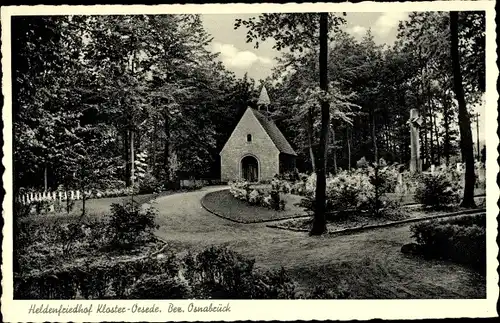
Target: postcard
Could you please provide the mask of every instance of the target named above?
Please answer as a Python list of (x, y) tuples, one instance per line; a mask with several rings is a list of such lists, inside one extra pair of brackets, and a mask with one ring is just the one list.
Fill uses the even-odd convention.
[(394, 3), (361, 3), (42, 6), (10, 6), (1, 8), (3, 120), (3, 186), (6, 193), (3, 203), (2, 315), (6, 321), (83, 321), (87, 322), (122, 321), (347, 320), (494, 317), (499, 293), (497, 267), (498, 163), (495, 19), (494, 1), (439, 1)]

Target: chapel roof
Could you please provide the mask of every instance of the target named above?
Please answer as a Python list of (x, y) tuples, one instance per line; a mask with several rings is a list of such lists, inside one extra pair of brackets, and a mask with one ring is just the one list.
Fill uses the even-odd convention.
[(255, 109), (249, 108), (262, 126), (280, 152), (283, 153), (295, 156), (298, 156), (294, 150), (289, 143), (282, 133), (273, 121), (268, 118), (263, 114)]

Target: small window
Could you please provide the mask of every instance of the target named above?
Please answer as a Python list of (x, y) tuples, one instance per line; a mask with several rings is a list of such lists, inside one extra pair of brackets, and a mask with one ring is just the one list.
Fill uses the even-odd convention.
[(252, 135), (251, 134), (247, 134), (247, 142), (251, 142), (252, 140)]

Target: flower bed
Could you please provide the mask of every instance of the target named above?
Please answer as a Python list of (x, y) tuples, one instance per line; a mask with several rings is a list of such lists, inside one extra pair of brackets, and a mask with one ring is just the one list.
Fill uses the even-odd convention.
[[(415, 194), (422, 182), (422, 176), (413, 174), (404, 169), (404, 165), (396, 163), (389, 165), (382, 159), (378, 163), (379, 176), (383, 178), (384, 182), (382, 189), (385, 193), (394, 196), (405, 196), (405, 204), (415, 203), (413, 196)], [(282, 176), (280, 180), (288, 182), (290, 189), (290, 193), (303, 196), (307, 196), (314, 192), (316, 181), (316, 175), (300, 173), (293, 176)], [(456, 164), (448, 166), (436, 166), (433, 171), (429, 170), (423, 173), (427, 175), (431, 174), (444, 177), (450, 182), (452, 186), (462, 190), (464, 185), (463, 178), (463, 164)], [(329, 182), (334, 181), (337, 176), (347, 181), (355, 182), (357, 177), (368, 172), (373, 174), (373, 167), (367, 161), (363, 159), (358, 162), (358, 168), (348, 171), (344, 170), (340, 170), (337, 175), (329, 175), (327, 178), (327, 188), (336, 185), (329, 185)], [(480, 163), (475, 163), (476, 181), (476, 195), (484, 194), (485, 186), (484, 166)], [(358, 177), (357, 181), (361, 180)]]
[[(343, 216), (337, 216), (335, 213), (327, 215), (327, 227), (329, 232), (333, 232), (348, 229), (358, 228), (375, 225), (383, 225), (402, 220), (415, 220), (430, 217), (454, 213), (467, 212), (472, 210), (458, 207), (452, 209), (448, 209), (447, 213), (437, 210), (430, 211), (421, 207), (403, 207), (404, 212), (400, 213), (399, 216), (392, 218), (377, 218), (363, 213), (355, 212), (348, 212), (343, 214)], [(292, 231), (310, 231), (313, 217), (311, 216), (281, 221), (272, 227), (283, 229), (288, 229)], [(476, 197), (476, 203), (479, 209), (483, 209), (485, 206), (485, 197)]]
[(266, 186), (256, 187), (245, 181), (241, 182), (230, 182), (230, 192), (234, 198), (244, 201), (253, 206), (259, 206), (268, 208), (279, 211), (285, 210), (286, 200), (282, 198), (282, 194), (287, 194), (290, 190), (289, 183), (277, 180), (273, 180), (271, 183), (270, 189)]

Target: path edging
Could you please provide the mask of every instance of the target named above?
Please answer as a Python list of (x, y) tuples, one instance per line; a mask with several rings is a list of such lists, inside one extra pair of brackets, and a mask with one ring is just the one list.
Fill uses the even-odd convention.
[[(341, 234), (346, 234), (359, 232), (367, 230), (396, 226), (403, 224), (423, 221), (441, 218), (457, 216), (464, 215), (470, 215), (484, 213), (486, 212), (486, 208), (480, 208), (482, 209), (466, 210), (449, 213), (439, 214), (425, 217), (421, 218), (408, 219), (404, 220), (394, 221), (386, 223), (349, 228), (326, 232), (330, 235)], [(310, 232), (306, 229), (290, 228), (278, 225), (265, 225), (270, 228), (292, 231), (295, 232)]]

